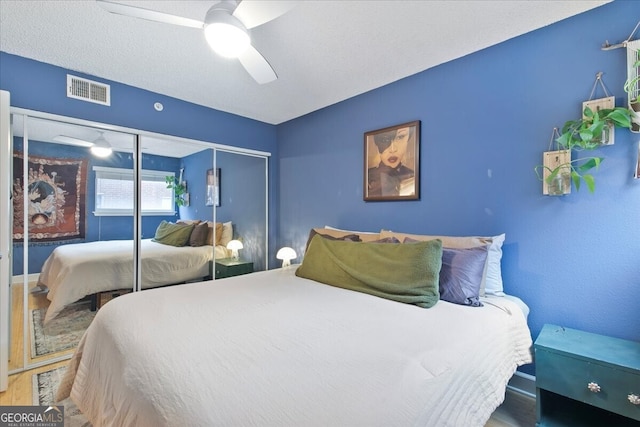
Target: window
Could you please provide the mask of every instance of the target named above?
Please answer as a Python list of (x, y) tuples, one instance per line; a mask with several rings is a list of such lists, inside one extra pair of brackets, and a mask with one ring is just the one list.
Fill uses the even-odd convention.
[[(116, 168), (94, 166), (95, 176), (95, 205), (94, 214), (98, 216), (133, 215), (134, 193), (133, 170)], [(173, 189), (166, 188), (165, 176), (175, 176), (174, 172), (147, 170), (141, 170), (141, 215), (175, 215)]]

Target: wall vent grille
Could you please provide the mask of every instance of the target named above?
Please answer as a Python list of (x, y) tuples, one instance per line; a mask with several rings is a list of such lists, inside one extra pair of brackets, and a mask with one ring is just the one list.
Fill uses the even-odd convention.
[(97, 103), (103, 105), (110, 106), (110, 87), (109, 85), (89, 80), (71, 75), (67, 75), (67, 96), (71, 98)]

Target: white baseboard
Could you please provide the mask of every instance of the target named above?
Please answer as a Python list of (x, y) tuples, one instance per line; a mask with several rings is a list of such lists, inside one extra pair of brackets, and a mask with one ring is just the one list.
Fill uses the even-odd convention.
[[(17, 276), (12, 276), (12, 284), (22, 284), (24, 280), (24, 275), (15, 275)], [(28, 282), (35, 282), (37, 281), (39, 277), (39, 273), (32, 273), (27, 276)]]
[(535, 391), (535, 376), (530, 375), (522, 372), (516, 371), (510, 380), (507, 386), (507, 389), (524, 395), (535, 399), (536, 396)]

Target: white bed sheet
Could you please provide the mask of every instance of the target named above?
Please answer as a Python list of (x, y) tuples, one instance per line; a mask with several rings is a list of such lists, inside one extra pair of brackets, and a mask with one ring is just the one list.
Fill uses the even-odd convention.
[(456, 305), (441, 301), (428, 310), (295, 277), (293, 268), (267, 271), (210, 282), (151, 290), (117, 298), (100, 310), (81, 341), (59, 389), (57, 400), (69, 395), (94, 426), (268, 426), (483, 426), (497, 406), (503, 401), (506, 384), (518, 365), (532, 362), (531, 339), (523, 313), (515, 303), (503, 297), (481, 308)]
[[(131, 240), (114, 240), (62, 245), (56, 248), (44, 263), (38, 282), (49, 289), (47, 297), (51, 302), (47, 310), (44, 322), (46, 324), (52, 319), (66, 306), (86, 296), (99, 292), (133, 287), (133, 244)], [(213, 246), (189, 247), (175, 247), (158, 243), (148, 239), (143, 239), (140, 246), (141, 262), (142, 288), (149, 288), (206, 277), (209, 273), (209, 262), (213, 259), (214, 251)]]

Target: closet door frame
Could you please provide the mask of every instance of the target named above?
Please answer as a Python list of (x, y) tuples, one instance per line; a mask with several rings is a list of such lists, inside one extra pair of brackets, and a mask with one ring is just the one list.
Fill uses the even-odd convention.
[(10, 286), (12, 274), (12, 214), (11, 199), (12, 143), (10, 113), (10, 93), (6, 91), (0, 91), (0, 171), (4, 171), (0, 175), (0, 311), (0, 392), (6, 391), (8, 387), (8, 372), (9, 353), (11, 341), (10, 321), (9, 317), (12, 305), (12, 296), (10, 290)]

